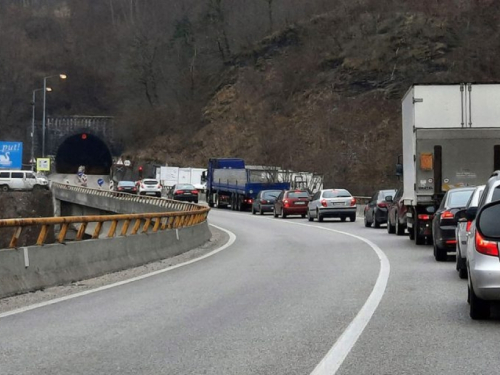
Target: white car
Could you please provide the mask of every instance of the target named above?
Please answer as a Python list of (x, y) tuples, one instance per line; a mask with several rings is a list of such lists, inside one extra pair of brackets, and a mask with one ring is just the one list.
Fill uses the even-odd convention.
[(161, 197), (162, 191), (162, 187), (159, 181), (155, 179), (151, 179), (147, 178), (142, 180), (137, 181), (136, 186), (137, 184), (137, 193), (140, 195), (153, 195), (159, 197)]
[(352, 223), (356, 220), (356, 213), (357, 211), (356, 200), (346, 189), (324, 189), (315, 193), (308, 205), (307, 216), (309, 221), (313, 221), (315, 218), (320, 222), (327, 217), (334, 217), (339, 218), (344, 222), (348, 217)]
[(0, 170), (0, 187), (2, 191), (17, 190), (31, 190), (41, 188), (49, 189), (49, 183), (48, 179), (44, 176), (37, 176), (34, 172), (30, 171), (20, 170)]

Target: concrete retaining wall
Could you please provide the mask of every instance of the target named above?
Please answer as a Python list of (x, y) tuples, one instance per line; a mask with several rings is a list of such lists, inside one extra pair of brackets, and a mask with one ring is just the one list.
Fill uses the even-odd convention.
[[(12, 250), (0, 250), (0, 298), (53, 286), (90, 278), (175, 256), (201, 245), (210, 239), (211, 235), (207, 222), (195, 226), (179, 229), (177, 234), (177, 230), (168, 230), (150, 234), (141, 234), (133, 236), (71, 242), (65, 245), (57, 244), (42, 246), (34, 246)], [(27, 249), (29, 265), (25, 268), (25, 249)]]

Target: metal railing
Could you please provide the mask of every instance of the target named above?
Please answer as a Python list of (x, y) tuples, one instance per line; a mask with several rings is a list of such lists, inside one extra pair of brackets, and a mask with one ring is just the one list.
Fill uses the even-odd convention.
[(88, 216), (74, 216), (38, 218), (0, 219), (0, 228), (10, 228), (14, 229), (8, 248), (17, 248), (24, 228), (29, 227), (41, 227), (35, 244), (40, 246), (45, 244), (51, 227), (59, 226), (59, 230), (56, 236), (56, 242), (64, 244), (67, 240), (68, 231), (72, 225), (78, 227), (74, 241), (82, 241), (89, 223), (96, 223), (95, 227), (90, 238), (95, 239), (99, 238), (104, 230), (103, 224), (108, 223), (110, 224), (106, 234), (107, 238), (122, 236), (136, 235), (140, 233), (154, 233), (159, 231), (193, 226), (206, 221), (210, 208), (195, 204), (186, 203), (159, 198), (140, 196), (136, 196), (129, 194), (54, 183), (52, 187), (71, 190), (78, 192), (134, 202), (141, 202), (167, 208), (175, 211), (133, 214), (100, 215)]

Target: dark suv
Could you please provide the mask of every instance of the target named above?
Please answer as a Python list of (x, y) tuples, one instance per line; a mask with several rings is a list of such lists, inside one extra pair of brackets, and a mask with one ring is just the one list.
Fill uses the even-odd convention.
[(387, 225), (387, 229), (388, 233), (395, 233), (398, 235), (403, 235), (405, 234), (407, 219), (406, 217), (408, 209), (404, 204), (403, 193), (404, 193), (403, 189), (399, 189), (396, 194), (393, 198), (389, 203)]

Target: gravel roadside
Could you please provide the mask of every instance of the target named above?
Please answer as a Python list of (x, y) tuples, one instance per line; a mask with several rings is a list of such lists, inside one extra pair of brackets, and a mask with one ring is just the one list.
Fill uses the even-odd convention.
[(139, 267), (129, 269), (113, 273), (90, 279), (84, 280), (67, 285), (52, 287), (38, 291), (0, 299), (0, 313), (6, 312), (12, 310), (76, 293), (96, 288), (125, 280), (176, 265), (204, 255), (224, 245), (229, 239), (228, 234), (220, 230), (210, 226), (212, 236), (210, 240), (203, 245), (180, 255), (144, 265)]

